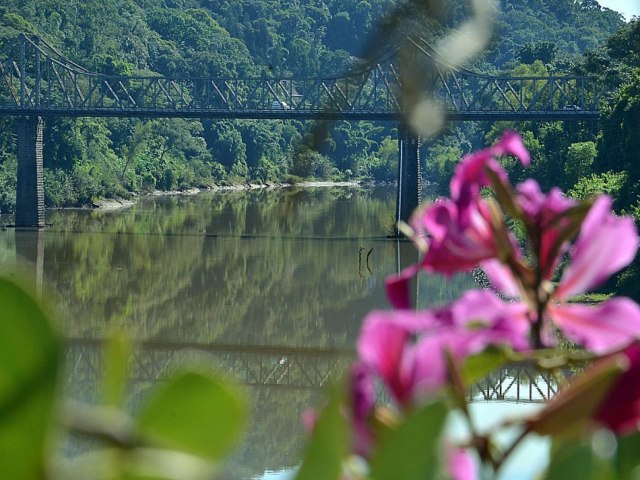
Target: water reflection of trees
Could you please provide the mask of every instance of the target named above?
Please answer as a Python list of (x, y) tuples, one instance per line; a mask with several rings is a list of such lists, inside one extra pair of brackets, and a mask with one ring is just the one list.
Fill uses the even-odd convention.
[[(142, 201), (130, 209), (117, 212), (73, 211), (53, 212), (48, 216), (53, 226), (45, 232), (45, 276), (59, 294), (59, 303), (68, 312), (66, 329), (69, 335), (102, 337), (115, 328), (127, 330), (134, 338), (179, 338), (187, 340), (299, 345), (352, 345), (362, 317), (372, 308), (385, 307), (383, 277), (395, 270), (395, 244), (383, 236), (393, 212), (393, 196), (389, 192), (352, 189), (316, 189), (212, 193), (191, 197), (166, 197)], [(440, 279), (426, 280), (435, 290), (424, 295), (430, 300), (453, 295)], [(372, 249), (369, 269), (357, 268), (360, 248)]]

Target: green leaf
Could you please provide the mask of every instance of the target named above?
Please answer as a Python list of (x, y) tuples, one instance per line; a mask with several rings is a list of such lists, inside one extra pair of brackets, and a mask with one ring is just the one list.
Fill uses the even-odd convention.
[(553, 443), (550, 463), (545, 480), (564, 480), (569, 479), (592, 480), (616, 480), (620, 478), (615, 476), (609, 458), (604, 457), (597, 453), (595, 445), (599, 433), (595, 432), (594, 436), (590, 435), (581, 439), (561, 440), (556, 438)]
[(471, 356), (466, 359), (462, 367), (462, 375), (465, 385), (470, 386), (474, 384), (507, 362), (507, 356), (503, 350), (495, 348), (490, 348), (479, 354)]
[(371, 460), (371, 472), (370, 477), (376, 480), (411, 480), (432, 478), (439, 468), (438, 457), (440, 442), (440, 436), (447, 414), (447, 408), (441, 403), (434, 403), (421, 408), (408, 415), (399, 427), (388, 432), (379, 442), (379, 447)]
[(623, 480), (629, 479), (629, 480), (637, 478), (638, 468), (640, 465), (640, 433), (636, 433), (618, 438), (618, 446), (615, 458), (616, 478)]
[(244, 397), (229, 384), (211, 375), (195, 372), (186, 372), (175, 376), (159, 387), (155, 393), (142, 408), (138, 416), (138, 425), (141, 436), (151, 445), (172, 449), (201, 456), (210, 459), (218, 459), (228, 452), (240, 435), (245, 424), (247, 409)]
[(29, 479), (42, 477), (43, 467), (43, 449), (52, 409), (61, 350), (60, 342), (47, 316), (39, 304), (23, 289), (11, 281), (0, 277), (0, 464), (1, 478), (14, 479)]
[(321, 413), (315, 425), (313, 435), (304, 455), (302, 464), (295, 480), (336, 480), (340, 478), (342, 463), (349, 453), (349, 434), (345, 418), (341, 412), (341, 400), (337, 389), (333, 394), (330, 402)]
[(107, 340), (103, 353), (104, 375), (102, 384), (103, 394), (103, 400), (106, 405), (115, 406), (120, 406), (124, 396), (128, 375), (128, 363), (131, 352), (131, 343), (123, 334), (116, 334)]
[(591, 474), (594, 467), (594, 460), (592, 450), (589, 446), (579, 442), (566, 442), (556, 447), (547, 473), (546, 480), (561, 480), (576, 479), (587, 480), (591, 478)]

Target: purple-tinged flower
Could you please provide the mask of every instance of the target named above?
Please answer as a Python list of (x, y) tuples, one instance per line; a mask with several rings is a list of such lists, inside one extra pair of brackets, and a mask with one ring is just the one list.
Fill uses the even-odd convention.
[(490, 179), (486, 172), (488, 168), (500, 179), (504, 181), (507, 179), (507, 173), (495, 158), (506, 154), (516, 156), (524, 166), (528, 166), (530, 162), (530, 157), (518, 133), (511, 131), (506, 131), (498, 142), (490, 148), (478, 151), (464, 157), (456, 169), (450, 183), (451, 198), (456, 201), (466, 195), (477, 195), (481, 188), (490, 185)]
[(506, 303), (487, 290), (473, 290), (467, 292), (455, 303), (439, 309), (416, 312), (407, 310), (391, 311), (376, 311), (369, 314), (364, 322), (357, 346), (360, 361), (383, 380), (396, 401), (403, 406), (408, 405), (441, 387), (447, 379), (445, 349), (457, 360), (481, 352), (489, 345), (508, 345), (515, 349), (525, 349), (529, 347), (527, 336), (529, 328), (525, 306), (519, 303)]
[[(638, 235), (632, 218), (615, 216), (611, 210), (611, 198), (602, 195), (595, 202), (587, 214), (575, 243), (569, 249), (570, 263), (565, 269), (557, 286), (552, 292), (544, 313), (543, 339), (547, 345), (553, 343), (553, 326), (557, 327), (571, 340), (596, 353), (606, 353), (623, 347), (640, 336), (640, 307), (630, 299), (618, 298), (606, 301), (593, 306), (569, 302), (570, 297), (583, 293), (602, 284), (609, 276), (629, 264), (635, 256), (638, 246)], [(523, 209), (530, 217), (532, 222), (537, 222), (541, 232), (542, 243), (556, 242), (559, 234), (554, 229), (563, 222), (558, 216), (572, 205), (553, 192), (543, 198), (532, 184), (527, 184), (527, 202), (522, 201)], [(494, 261), (483, 262), (488, 276), (497, 288), (511, 296), (517, 296), (518, 286), (512, 272)], [(545, 248), (541, 248), (543, 253), (538, 265), (544, 273), (543, 279), (549, 279), (558, 259), (544, 256)]]
[(594, 415), (595, 420), (618, 434), (625, 435), (640, 430), (640, 343), (636, 341), (627, 347), (621, 354), (628, 363), (627, 369), (617, 379), (607, 396)]
[(447, 200), (437, 202), (424, 212), (423, 216), (415, 221), (414, 226), (420, 221), (422, 228), (430, 233), (429, 249), (420, 264), (423, 269), (448, 275), (461, 271), (467, 271), (475, 267), (482, 260), (496, 257), (499, 252), (494, 233), (489, 209), (485, 201), (477, 197), (464, 202), (455, 202)]
[(465, 156), (457, 167), (450, 183), (451, 199), (440, 199), (426, 208), (415, 213), (410, 221), (416, 235), (415, 241), (428, 244), (427, 252), (417, 267), (411, 267), (395, 277), (391, 277), (387, 282), (387, 291), (392, 304), (397, 308), (409, 308), (408, 280), (420, 269), (450, 275), (456, 272), (467, 271), (477, 266), (481, 261), (498, 257), (519, 256), (514, 238), (508, 238), (511, 245), (501, 248), (510, 248), (511, 252), (500, 252), (501, 247), (497, 240), (489, 206), (481, 197), (480, 190), (491, 183), (486, 169), (491, 170), (502, 181), (507, 181), (507, 174), (494, 157), (509, 154), (517, 156), (524, 165), (528, 165), (530, 158), (518, 134), (514, 132), (506, 132), (497, 144), (490, 148)]
[(602, 195), (596, 200), (586, 217), (579, 235), (570, 252), (570, 263), (564, 271), (559, 284), (554, 293), (554, 301), (549, 306), (549, 315), (555, 325), (561, 329), (569, 338), (578, 342), (594, 352), (602, 353), (621, 348), (640, 335), (640, 307), (632, 300), (625, 298), (617, 298), (606, 301), (594, 306), (588, 306), (566, 302), (571, 296), (583, 293), (600, 285), (610, 276), (633, 261), (638, 247), (638, 237), (635, 225), (631, 217), (616, 217), (611, 210), (611, 198)]
[[(493, 230), (489, 209), (485, 201), (478, 196), (474, 200), (454, 202), (447, 199), (439, 200), (426, 209), (416, 212), (411, 219), (412, 226), (418, 235), (424, 236), (429, 232), (428, 248), (426, 253), (417, 265), (410, 266), (397, 275), (388, 277), (386, 281), (387, 294), (394, 308), (406, 309), (411, 307), (409, 288), (409, 282), (421, 269), (431, 272), (437, 272), (449, 276), (461, 271), (467, 271), (475, 267), (483, 260), (494, 258), (498, 255), (498, 247)], [(515, 241), (511, 240), (513, 251), (517, 252)]]
[(634, 221), (631, 217), (617, 217), (611, 210), (612, 199), (607, 196), (600, 196), (592, 206), (582, 225), (580, 233), (570, 252), (570, 263), (563, 273), (556, 295), (560, 299), (565, 299), (570, 296), (582, 293), (599, 286), (614, 273), (630, 264), (635, 257), (638, 247), (638, 236)]
[(301, 414), (301, 421), (304, 429), (308, 434), (312, 434), (315, 429), (316, 424), (318, 419), (318, 412), (313, 408), (306, 408)]
[(530, 229), (536, 232), (536, 237), (531, 240), (536, 243), (532, 246), (538, 254), (538, 264), (544, 279), (549, 279), (555, 270), (561, 255), (566, 248), (566, 240), (560, 249), (555, 247), (570, 221), (564, 215), (568, 210), (576, 205), (576, 201), (568, 198), (557, 188), (553, 188), (547, 195), (543, 194), (537, 182), (530, 178), (517, 186), (517, 204), (522, 210), (524, 218)]

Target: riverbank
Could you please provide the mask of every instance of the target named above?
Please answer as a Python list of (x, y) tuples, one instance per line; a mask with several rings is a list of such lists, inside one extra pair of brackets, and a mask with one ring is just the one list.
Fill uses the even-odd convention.
[(231, 185), (216, 185), (205, 188), (193, 188), (186, 190), (179, 190), (163, 191), (157, 190), (149, 193), (137, 195), (130, 199), (114, 198), (116, 199), (102, 199), (94, 201), (91, 206), (92, 209), (106, 210), (113, 211), (128, 208), (135, 204), (140, 197), (157, 196), (169, 196), (180, 195), (184, 196), (195, 195), (202, 192), (229, 191), (238, 191), (260, 189), (293, 188), (321, 188), (344, 187), (359, 187), (365, 185), (359, 181), (343, 181), (339, 182), (325, 181), (306, 181), (297, 183), (274, 183), (256, 184), (252, 183)]

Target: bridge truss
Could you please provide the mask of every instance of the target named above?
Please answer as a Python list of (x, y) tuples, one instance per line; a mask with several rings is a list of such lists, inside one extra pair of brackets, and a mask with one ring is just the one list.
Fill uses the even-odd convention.
[[(336, 383), (347, 370), (355, 358), (355, 352), (345, 349), (317, 349), (284, 347), (278, 346), (208, 345), (197, 343), (141, 342), (130, 360), (131, 368), (130, 381), (135, 384), (148, 386), (164, 378), (178, 367), (189, 362), (205, 363), (213, 367), (222, 375), (244, 385), (255, 387), (271, 387), (306, 390), (319, 390)], [(537, 403), (546, 401), (557, 393), (559, 387), (551, 375), (537, 372), (526, 366), (507, 365), (487, 377), (472, 387), (469, 393), (469, 401), (496, 401), (522, 403)], [(68, 386), (71, 390), (94, 390), (105, 372), (102, 362), (102, 339), (67, 339), (66, 357)]]
[[(392, 47), (377, 60), (354, 68), (343, 76), (320, 78), (198, 78), (150, 76), (112, 76), (91, 72), (66, 58), (41, 38), (22, 34), (17, 39), (0, 46), (0, 115), (38, 115), (142, 117), (183, 117), (292, 119), (399, 120), (404, 110), (401, 94), (403, 81), (397, 47)], [(406, 43), (416, 62), (430, 62), (432, 75), (424, 79), (425, 90), (431, 92), (451, 120), (559, 120), (596, 118), (598, 114), (599, 89), (595, 78), (580, 76), (519, 77), (481, 75), (462, 68), (448, 66), (428, 43), (421, 39), (410, 38)]]

